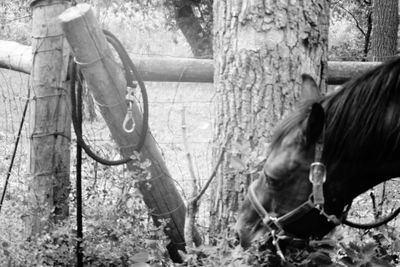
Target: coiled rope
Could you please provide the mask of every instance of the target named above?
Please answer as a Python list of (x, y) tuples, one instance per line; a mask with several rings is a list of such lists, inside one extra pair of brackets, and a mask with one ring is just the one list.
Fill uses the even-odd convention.
[[(136, 67), (130, 58), (128, 54), (118, 39), (113, 34), (106, 30), (103, 30), (107, 40), (113, 47), (119, 55), (125, 71), (125, 75), (128, 87), (136, 87), (133, 81), (136, 80), (140, 88), (143, 104), (143, 114), (142, 127), (139, 136), (139, 140), (134, 149), (134, 150), (139, 152), (142, 148), (145, 142), (148, 129), (148, 98), (146, 88), (142, 79)], [(112, 160), (106, 159), (96, 154), (84, 140), (83, 137), (82, 131), (79, 127), (78, 122), (79, 120), (77, 116), (77, 102), (75, 89), (82, 90), (82, 86), (77, 86), (77, 83), (81, 83), (81, 79), (77, 76), (81, 74), (80, 73), (77, 67), (77, 63), (72, 61), (70, 71), (70, 78), (71, 82), (70, 84), (71, 110), (71, 114), (73, 126), (76, 134), (77, 141), (79, 144), (88, 155), (96, 161), (102, 164), (111, 166), (125, 164), (133, 160), (129, 157), (118, 160)]]

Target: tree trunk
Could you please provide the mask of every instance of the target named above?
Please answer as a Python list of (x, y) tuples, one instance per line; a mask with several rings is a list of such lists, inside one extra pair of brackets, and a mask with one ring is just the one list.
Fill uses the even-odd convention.
[[(221, 147), (228, 135), (233, 133), (233, 137), (227, 147), (227, 152), (212, 193), (211, 220), (211, 235), (216, 234), (229, 227), (234, 220), (241, 199), (251, 179), (249, 173), (257, 168), (265, 157), (274, 125), (289, 110), (293, 107), (298, 99), (302, 73), (307, 73), (314, 77), (324, 91), (326, 87), (327, 59), (327, 46), (329, 15), (328, 1), (300, 1), (290, 4), (295, 1), (266, 1), (262, 2), (221, 0), (214, 2), (214, 61), (215, 65), (214, 80), (216, 91), (216, 104), (215, 147)], [(217, 148), (214, 155), (218, 154)]]
[(29, 171), (31, 175), (29, 183), (32, 215), (27, 222), (27, 235), (32, 236), (50, 230), (52, 225), (68, 216), (68, 203), (70, 183), (69, 177), (70, 165), (70, 136), (71, 132), (69, 111), (67, 103), (68, 95), (66, 83), (68, 61), (69, 57), (69, 47), (62, 33), (61, 27), (57, 21), (57, 16), (65, 10), (70, 4), (66, 1), (36, 0), (31, 3), (32, 11), (32, 45), (33, 59), (31, 75), (31, 83), (33, 95), (31, 106), (30, 131), (31, 138)]
[(177, 25), (180, 29), (188, 42), (191, 48), (194, 57), (199, 58), (212, 58), (213, 54), (212, 47), (212, 35), (203, 28), (199, 19), (194, 13), (192, 7), (195, 1), (179, 0), (174, 0), (172, 1), (175, 18)]
[(398, 0), (373, 0), (373, 31), (372, 36), (371, 51), (374, 61), (384, 61), (396, 54), (397, 46), (398, 22)]

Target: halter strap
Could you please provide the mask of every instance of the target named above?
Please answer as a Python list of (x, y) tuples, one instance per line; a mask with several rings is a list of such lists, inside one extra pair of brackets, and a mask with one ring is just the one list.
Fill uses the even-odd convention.
[(325, 131), (325, 127), (324, 127), (321, 134), (317, 140), (317, 141), (315, 145), (315, 149), (314, 160), (316, 162), (322, 162), (322, 156), (324, 148), (324, 141)]
[(249, 199), (253, 207), (261, 219), (264, 225), (270, 232), (278, 230), (283, 231), (285, 226), (295, 222), (307, 214), (312, 210), (315, 209), (319, 211), (320, 215), (324, 216), (328, 221), (338, 226), (342, 222), (335, 216), (326, 214), (325, 211), (318, 206), (314, 203), (312, 195), (309, 198), (309, 199), (299, 206), (291, 211), (279, 217), (270, 216), (270, 215), (265, 209), (257, 198), (252, 184), (252, 186), (249, 187), (248, 194)]
[(263, 224), (267, 227), (269, 231), (280, 229), (282, 229), (282, 227), (278, 224), (276, 224), (276, 217), (270, 216), (269, 214), (262, 205), (257, 198), (257, 197), (252, 186), (250, 186), (248, 192), (249, 199), (253, 207), (256, 211), (259, 216), (262, 220)]
[(314, 162), (310, 166), (309, 179), (313, 186), (312, 190), (313, 200), (314, 204), (322, 210), (325, 202), (324, 198), (323, 189), (323, 185), (326, 180), (326, 172), (327, 174), (326, 168), (322, 160), (323, 151), (324, 145), (325, 127), (324, 125), (322, 132), (317, 140), (315, 145)]

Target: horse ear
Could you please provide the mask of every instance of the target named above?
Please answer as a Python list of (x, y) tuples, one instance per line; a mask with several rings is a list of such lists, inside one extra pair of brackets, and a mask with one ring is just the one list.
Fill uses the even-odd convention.
[(325, 122), (325, 113), (323, 107), (318, 103), (313, 103), (311, 107), (311, 110), (307, 121), (306, 132), (305, 131), (306, 137), (306, 141), (307, 145), (310, 145), (316, 143), (323, 131)]
[(319, 90), (319, 89), (315, 81), (310, 75), (306, 74), (302, 74), (302, 89), (301, 98), (303, 101), (308, 100), (319, 100), (321, 96)]

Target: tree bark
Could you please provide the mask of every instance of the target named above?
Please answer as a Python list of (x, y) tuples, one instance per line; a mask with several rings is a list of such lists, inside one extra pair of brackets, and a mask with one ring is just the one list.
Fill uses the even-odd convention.
[(30, 128), (30, 154), (29, 171), (31, 175), (29, 183), (30, 195), (31, 215), (27, 221), (27, 236), (33, 236), (50, 230), (53, 224), (66, 218), (69, 214), (68, 203), (70, 183), (69, 177), (70, 167), (70, 119), (68, 105), (68, 94), (66, 82), (69, 53), (69, 47), (62, 33), (61, 27), (57, 21), (57, 16), (69, 6), (69, 1), (36, 0), (32, 2), (32, 47), (33, 59), (30, 84), (34, 95), (31, 105)]
[[(328, 19), (328, 1), (270, 1), (236, 1), (222, 0), (214, 2), (214, 61), (215, 65), (214, 80), (216, 91), (216, 104), (215, 147), (221, 147), (229, 133), (234, 135), (228, 145), (226, 155), (218, 176), (217, 183), (213, 186), (211, 212), (211, 235), (221, 232), (232, 224), (241, 199), (251, 179), (250, 172), (256, 170), (265, 157), (274, 124), (289, 110), (293, 107), (298, 99), (302, 72), (312, 75), (324, 92), (326, 90)], [(217, 148), (214, 155), (218, 154)]]
[(399, 3), (398, 0), (373, 0), (373, 29), (371, 46), (371, 50), (372, 56), (374, 61), (384, 61), (396, 54), (397, 48), (398, 20), (398, 7)]

